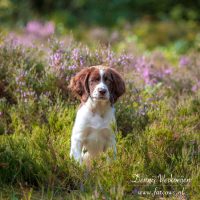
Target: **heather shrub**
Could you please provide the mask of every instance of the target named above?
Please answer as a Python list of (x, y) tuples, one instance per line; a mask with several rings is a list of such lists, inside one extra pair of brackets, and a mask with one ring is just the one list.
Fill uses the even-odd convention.
[(161, 85), (159, 84), (153, 87), (151, 86), (147, 86), (146, 88), (140, 89), (135, 87), (136, 84), (132, 81), (133, 82), (126, 82), (127, 90), (125, 94), (116, 105), (116, 114), (118, 122), (118, 126), (119, 130), (121, 130), (124, 136), (130, 133), (131, 134), (138, 134), (143, 130), (144, 130), (149, 121), (148, 113), (149, 109), (151, 109), (155, 108), (155, 103), (161, 98), (158, 92), (161, 88)]
[[(62, 187), (66, 187), (59, 184), (64, 180), (69, 187), (75, 185), (79, 178), (72, 178), (74, 182), (71, 182), (71, 178), (67, 174), (72, 172), (72, 170), (76, 171), (76, 165), (72, 169), (73, 164), (69, 160), (69, 140), (74, 117), (74, 109), (65, 106), (61, 103), (58, 103), (54, 106), (50, 106), (46, 112), (45, 123), (43, 122), (38, 123), (39, 120), (35, 118), (33, 114), (28, 112), (27, 105), (22, 108), (19, 105), (9, 111), (12, 122), (13, 134), (9, 135), (3, 135), (1, 138), (1, 163), (6, 163), (5, 167), (1, 171), (1, 184), (6, 183), (11, 184), (25, 182), (29, 185), (41, 186), (44, 184), (48, 187), (53, 187), (55, 183)], [(23, 116), (22, 112), (27, 112), (25, 116)], [(65, 175), (69, 181), (66, 182)], [(40, 107), (39, 112), (43, 112)], [(63, 162), (63, 160), (68, 160), (67, 162)], [(71, 167), (67, 167), (70, 163)], [(26, 121), (29, 126), (26, 126)], [(22, 118), (26, 116), (26, 119)]]
[(16, 103), (19, 99), (34, 96), (34, 93), (40, 93), (39, 86), (42, 74), (44, 70), (44, 65), (41, 59), (37, 59), (42, 56), (40, 52), (35, 51), (32, 49), (26, 49), (21, 46), (15, 45), (11, 42), (1, 44), (0, 57), (0, 72), (1, 76), (0, 83), (1, 87), (0, 88), (0, 97), (4, 97), (11, 103)]
[[(179, 177), (183, 176), (183, 174), (192, 180), (190, 186), (186, 187), (187, 192), (191, 195), (198, 195), (198, 189), (193, 187), (197, 180), (199, 180), (199, 176), (197, 164), (200, 160), (199, 153), (199, 129), (198, 125), (199, 117), (199, 113), (198, 109), (200, 101), (199, 100), (199, 93), (196, 96), (188, 98), (183, 96), (179, 103), (172, 99), (168, 99), (167, 102), (163, 101), (158, 104), (157, 110), (151, 110), (148, 112), (149, 120), (149, 125), (144, 134), (145, 139), (144, 140), (147, 148), (144, 155), (146, 159), (146, 170), (150, 173), (160, 174), (164, 174), (168, 175), (172, 174)], [(183, 187), (180, 184), (179, 187)]]
[[(198, 128), (199, 112), (197, 109), (199, 105), (199, 97), (198, 95), (191, 98), (184, 98), (179, 102), (172, 100), (162, 101), (158, 103), (157, 110), (150, 110), (148, 113), (150, 126), (146, 130), (145, 136), (147, 140), (148, 144), (148, 153), (149, 161), (153, 160), (156, 161), (157, 170), (164, 170), (161, 168), (177, 170), (176, 174), (177, 173), (182, 173), (180, 170), (190, 170), (188, 166), (193, 162), (199, 162), (198, 149), (194, 150), (199, 144)], [(164, 166), (177, 161), (181, 158), (186, 151), (188, 157), (181, 169), (176, 169), (172, 166)], [(161, 164), (161, 156), (158, 157), (152, 153), (161, 154), (166, 162)], [(149, 164), (155, 171), (155, 163)], [(185, 174), (189, 174), (189, 171), (188, 172)], [(158, 167), (160, 164), (160, 168)]]

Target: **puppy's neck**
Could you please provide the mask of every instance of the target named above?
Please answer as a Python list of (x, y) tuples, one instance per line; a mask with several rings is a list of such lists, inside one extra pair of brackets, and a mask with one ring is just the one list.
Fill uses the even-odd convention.
[(102, 117), (104, 117), (109, 111), (111, 107), (110, 101), (108, 100), (94, 100), (90, 98), (92, 97), (89, 97), (85, 104), (92, 113), (100, 115)]

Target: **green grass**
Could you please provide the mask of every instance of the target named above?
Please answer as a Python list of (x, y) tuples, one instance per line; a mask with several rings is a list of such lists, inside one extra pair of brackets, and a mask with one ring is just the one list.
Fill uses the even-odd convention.
[[(36, 119), (29, 122), (28, 126), (25, 126), (23, 120), (20, 116), (21, 112), (31, 105), (18, 105), (10, 109), (10, 113), (12, 122), (13, 134), (0, 136), (0, 153), (2, 166), (0, 171), (1, 185), (20, 187), (19, 191), (20, 195), (13, 189), (12, 195), (21, 196), (28, 195), (34, 199), (34, 196), (40, 196), (44, 199), (53, 198), (66, 193), (68, 197), (68, 191), (75, 193), (76, 190), (80, 190), (82, 185), (84, 192), (77, 192), (83, 195), (83, 200), (85, 194), (94, 195), (94, 194), (111, 198), (124, 198), (136, 188), (143, 190), (154, 190), (155, 186), (149, 185), (132, 183), (136, 174), (138, 174), (143, 177), (154, 177), (160, 174), (165, 174), (168, 178), (172, 173), (174, 177), (183, 177), (192, 179), (191, 184), (184, 187), (189, 196), (197, 198), (199, 194), (199, 185), (200, 173), (198, 164), (200, 159), (198, 150), (199, 140), (199, 124), (200, 113), (198, 108), (200, 104), (200, 99), (196, 97), (191, 97), (172, 106), (173, 101), (164, 101), (158, 102), (159, 105), (157, 110), (150, 110), (148, 114), (149, 121), (144, 131), (134, 131), (125, 137), (119, 132), (117, 136), (117, 146), (118, 152), (117, 159), (111, 162), (106, 162), (104, 155), (101, 160), (95, 161), (92, 170), (86, 175), (84, 169), (69, 159), (70, 136), (75, 114), (75, 108), (62, 102), (58, 102), (54, 105), (49, 107), (46, 113), (46, 121), (43, 123), (38, 123)], [(174, 186), (170, 185), (159, 184), (159, 188), (168, 190), (172, 189), (179, 190), (184, 186), (180, 184)], [(43, 193), (39, 192), (39, 188)]]

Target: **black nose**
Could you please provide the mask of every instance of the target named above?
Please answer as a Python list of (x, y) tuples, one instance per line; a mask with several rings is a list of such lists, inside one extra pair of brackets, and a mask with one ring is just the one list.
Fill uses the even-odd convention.
[(102, 88), (99, 88), (98, 91), (101, 95), (105, 95), (105, 94), (107, 90)]

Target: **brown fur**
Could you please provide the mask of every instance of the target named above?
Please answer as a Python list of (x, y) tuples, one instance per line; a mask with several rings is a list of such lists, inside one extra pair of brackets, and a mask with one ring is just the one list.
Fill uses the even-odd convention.
[(125, 93), (125, 83), (123, 79), (119, 73), (114, 69), (112, 68), (108, 68), (106, 71), (105, 75), (109, 77), (110, 80), (111, 78), (111, 82), (108, 85), (111, 94), (111, 98), (110, 100), (113, 105), (121, 95)]
[(91, 95), (94, 90), (97, 84), (99, 84), (100, 80), (100, 76), (99, 69), (98, 69), (94, 67), (93, 66), (93, 70), (88, 79), (88, 90), (90, 93)]
[(89, 76), (89, 75), (93, 69), (94, 68), (85, 68), (82, 70), (72, 78), (70, 82), (69, 89), (73, 92), (75, 96), (81, 100), (83, 102), (85, 102), (87, 99), (89, 95), (88, 90), (88, 82), (87, 84)]

